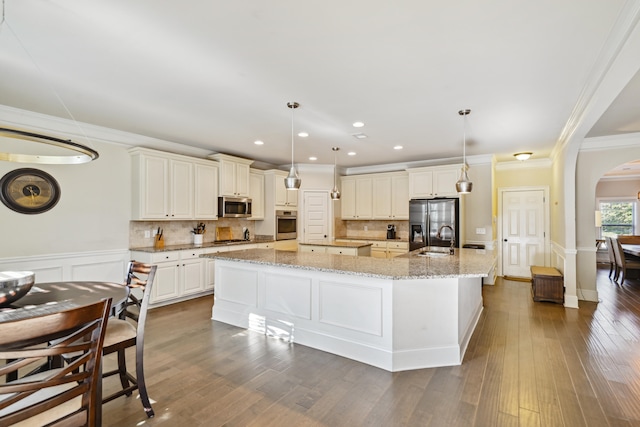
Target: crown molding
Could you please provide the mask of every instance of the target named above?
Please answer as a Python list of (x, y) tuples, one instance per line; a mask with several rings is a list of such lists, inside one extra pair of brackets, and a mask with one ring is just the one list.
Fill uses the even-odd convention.
[(55, 133), (58, 137), (80, 141), (84, 144), (92, 148), (92, 142), (97, 142), (121, 145), (129, 148), (134, 147), (141, 147), (165, 151), (173, 153), (203, 158), (211, 154), (211, 150), (200, 149), (177, 143), (86, 123), (15, 108), (0, 104), (0, 124), (7, 127), (25, 129), (45, 134)]
[(495, 170), (499, 171), (504, 170), (538, 169), (543, 168), (551, 168), (552, 164), (551, 158), (546, 158), (542, 159), (531, 159), (523, 161), (518, 161), (500, 162), (495, 164)]
[[(439, 166), (446, 166), (453, 165), (458, 166), (462, 164), (462, 157), (451, 157), (453, 158), (448, 158), (424, 160), (419, 160), (415, 161), (398, 163), (374, 165), (346, 168), (344, 170), (346, 175), (356, 175), (374, 173), (394, 172), (403, 171), (413, 168)], [(476, 156), (466, 156), (467, 164), (471, 166), (475, 165), (492, 164), (493, 155), (478, 155)]]
[(640, 133), (636, 132), (637, 133), (632, 133), (616, 135), (597, 137), (588, 138), (583, 141), (580, 147), (579, 151), (598, 151), (622, 148), (637, 147), (640, 145)]

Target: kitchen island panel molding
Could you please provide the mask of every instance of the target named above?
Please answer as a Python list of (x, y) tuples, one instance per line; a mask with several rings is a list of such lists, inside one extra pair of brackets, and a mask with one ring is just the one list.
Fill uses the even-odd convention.
[(349, 283), (320, 280), (319, 285), (320, 296), (319, 301), (319, 322), (330, 325), (376, 336), (383, 336), (383, 290), (381, 286), (356, 285)]
[(277, 273), (264, 273), (264, 280), (265, 284), (264, 303), (265, 309), (276, 313), (280, 313), (297, 317), (297, 318), (310, 320), (312, 316), (312, 307), (311, 303), (312, 283), (311, 279)]
[(231, 281), (235, 284), (232, 286), (217, 286), (215, 296), (221, 301), (227, 301), (236, 304), (240, 304), (249, 307), (258, 307), (258, 272), (249, 270), (236, 268), (232, 266), (220, 266), (216, 265), (216, 278), (221, 282), (227, 282)]

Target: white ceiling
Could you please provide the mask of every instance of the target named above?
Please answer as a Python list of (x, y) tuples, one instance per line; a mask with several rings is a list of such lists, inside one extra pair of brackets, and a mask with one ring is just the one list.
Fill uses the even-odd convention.
[[(57, 0), (4, 0), (5, 17), (0, 29), (0, 104), (119, 130), (282, 165), (291, 161), (291, 112), (285, 105), (290, 100), (301, 104), (294, 117), (296, 131), (308, 131), (309, 138), (295, 138), (296, 162), (309, 163), (308, 156), (317, 156), (317, 163), (333, 163), (332, 145), (341, 147), (338, 164), (349, 167), (460, 157), (462, 153), (463, 122), (457, 111), (465, 107), (473, 110), (467, 119), (467, 156), (495, 154), (499, 161), (512, 160), (512, 153), (532, 150), (534, 159), (548, 157), (571, 114), (626, 1), (622, 0), (543, 0), (527, 2), (508, 0), (461, 1), (407, 0), (392, 2), (376, 0), (273, 1)], [(593, 130), (594, 136), (639, 130), (637, 97), (620, 95), (620, 104), (636, 101), (636, 111), (612, 106)], [(640, 77), (628, 88), (640, 93)], [(351, 135), (360, 131), (369, 137), (360, 141)], [(365, 126), (356, 130), (353, 121), (363, 121)], [(264, 141), (264, 146), (253, 145), (257, 139)]]

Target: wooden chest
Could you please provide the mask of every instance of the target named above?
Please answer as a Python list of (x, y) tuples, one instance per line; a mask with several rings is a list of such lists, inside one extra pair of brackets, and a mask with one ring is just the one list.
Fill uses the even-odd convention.
[(550, 267), (531, 266), (532, 284), (532, 293), (534, 301), (549, 301), (559, 303), (564, 303), (564, 287), (563, 276), (557, 269)]

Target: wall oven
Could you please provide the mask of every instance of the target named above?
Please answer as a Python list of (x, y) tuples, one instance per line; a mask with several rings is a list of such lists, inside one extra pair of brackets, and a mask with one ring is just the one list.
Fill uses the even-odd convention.
[(297, 211), (277, 210), (276, 213), (276, 240), (288, 240), (297, 238)]
[(222, 197), (218, 197), (218, 217), (227, 218), (244, 218), (251, 217), (251, 212), (252, 200), (248, 198)]

